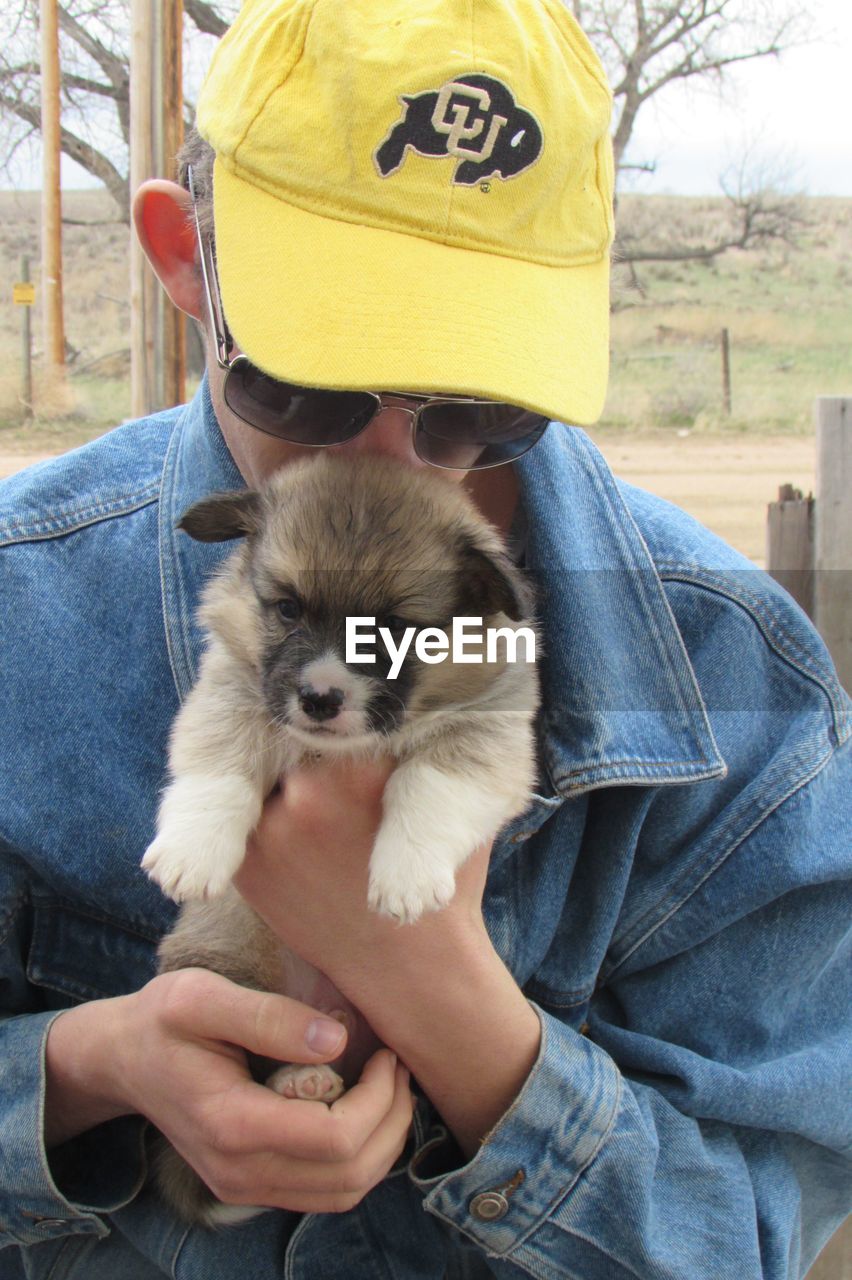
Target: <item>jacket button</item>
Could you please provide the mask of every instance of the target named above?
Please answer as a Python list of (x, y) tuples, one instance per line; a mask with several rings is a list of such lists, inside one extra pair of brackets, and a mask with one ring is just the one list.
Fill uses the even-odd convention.
[(476, 1195), (470, 1202), (470, 1210), (474, 1217), (481, 1221), (488, 1222), (499, 1220), (507, 1213), (509, 1206), (507, 1198), (499, 1191), (488, 1191)]

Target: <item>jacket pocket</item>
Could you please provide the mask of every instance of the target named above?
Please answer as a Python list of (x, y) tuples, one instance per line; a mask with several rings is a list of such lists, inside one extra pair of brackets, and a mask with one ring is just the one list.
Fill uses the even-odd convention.
[(143, 936), (106, 916), (51, 898), (34, 902), (32, 936), (27, 965), (28, 980), (34, 985), (77, 1002), (127, 994), (139, 989), (156, 974), (156, 938)]

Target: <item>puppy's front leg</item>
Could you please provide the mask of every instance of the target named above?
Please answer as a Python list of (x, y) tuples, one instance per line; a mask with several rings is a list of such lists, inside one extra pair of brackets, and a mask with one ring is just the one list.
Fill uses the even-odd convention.
[(254, 711), (235, 696), (225, 697), (213, 678), (213, 661), (209, 662), (175, 722), (169, 755), (172, 779), (163, 796), (158, 814), (157, 835), (143, 857), (142, 867), (174, 901), (211, 897), (221, 893), (243, 861), (248, 837), (259, 821), (263, 802), (277, 775), (271, 736), (261, 707)]
[(250, 779), (238, 774), (213, 776), (187, 774), (175, 778), (164, 794), (158, 816), (158, 835), (148, 848), (142, 860), (142, 868), (175, 902), (210, 897), (222, 892), (243, 861), (248, 837), (260, 818), (263, 796)]
[(508, 816), (506, 797), (489, 788), (486, 777), (460, 779), (430, 764), (411, 761), (399, 765), (388, 781), (384, 795), (384, 815), (370, 859), (368, 901), (370, 908), (404, 923), (414, 923), (424, 912), (440, 909), (448, 904), (455, 890), (455, 872), (483, 841), (494, 835)]

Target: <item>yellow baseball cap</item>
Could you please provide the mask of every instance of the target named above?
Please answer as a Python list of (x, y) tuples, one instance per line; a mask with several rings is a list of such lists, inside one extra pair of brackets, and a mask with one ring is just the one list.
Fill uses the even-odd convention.
[(225, 314), (236, 343), (259, 368), (280, 379), (325, 388), (465, 394), (506, 401), (573, 423), (591, 424), (602, 411), (608, 372), (609, 252), (612, 236), (611, 94), (598, 58), (561, 0), (248, 0), (216, 51), (198, 103), (197, 128), (215, 150), (214, 195), (217, 259)]

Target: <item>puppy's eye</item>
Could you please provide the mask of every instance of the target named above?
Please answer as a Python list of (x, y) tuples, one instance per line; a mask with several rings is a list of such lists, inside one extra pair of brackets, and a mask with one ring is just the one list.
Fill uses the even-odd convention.
[(382, 625), (393, 634), (403, 634), (410, 624), (405, 619), (398, 615), (389, 615), (382, 620)]
[(296, 596), (285, 596), (276, 602), (276, 609), (281, 619), (286, 622), (291, 623), (296, 621), (301, 617), (302, 611), (301, 603)]

